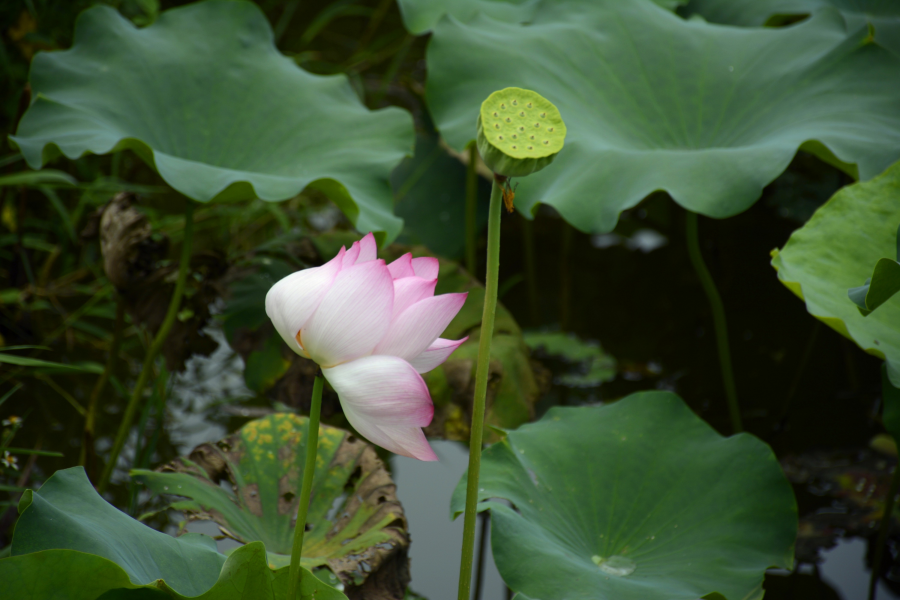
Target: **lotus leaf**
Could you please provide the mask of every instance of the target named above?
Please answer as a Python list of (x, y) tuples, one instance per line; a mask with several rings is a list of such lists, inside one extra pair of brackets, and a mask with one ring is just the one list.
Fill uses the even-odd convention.
[[(465, 239), (466, 166), (459, 160), (451, 156), (440, 143), (436, 135), (418, 135), (414, 157), (405, 159), (392, 174), (397, 214), (404, 219), (404, 229), (398, 241), (405, 244), (426, 245), (432, 253), (450, 258), (458, 258), (463, 254)], [(487, 201), (478, 203), (476, 227), (481, 229), (487, 222)], [(485, 200), (490, 195), (490, 183), (479, 177), (479, 196)]]
[[(532, 19), (542, 0), (397, 0), (406, 27), (412, 34), (421, 35), (432, 29), (445, 14), (465, 23), (481, 13), (503, 22), (527, 23)], [(671, 10), (684, 3), (688, 0), (652, 0), (658, 4)]]
[(872, 269), (872, 264), (884, 257), (895, 255), (897, 226), (900, 221), (900, 163), (892, 166), (882, 175), (868, 182), (861, 182), (841, 189), (826, 204), (819, 208), (805, 225), (793, 233), (781, 251), (774, 250), (772, 264), (778, 272), (779, 280), (805, 302), (809, 313), (853, 341), (866, 352), (886, 360), (889, 377), (894, 387), (900, 387), (900, 296), (895, 295), (866, 317), (860, 314), (856, 304), (847, 297), (847, 290), (856, 286)]
[[(791, 568), (797, 527), (797, 508), (790, 486), (769, 446), (747, 433), (725, 439), (695, 415), (675, 394), (657, 391), (634, 394), (608, 406), (553, 407), (538, 423), (524, 425), (484, 451), (479, 484), (480, 510), (491, 510), (491, 544), (496, 565), (509, 588), (531, 598), (561, 600), (694, 600), (698, 598), (761, 599), (764, 571), (771, 566)], [(451, 511), (458, 515), (465, 509), (465, 474), (453, 495)]]
[(460, 150), (475, 137), (475, 123), (481, 101), (496, 89), (513, 86), (536, 90), (557, 106), (569, 129), (566, 144), (551, 168), (523, 179), (515, 198), (521, 211), (532, 214), (540, 201), (551, 205), (570, 223), (584, 231), (610, 232), (622, 210), (634, 206), (653, 191), (664, 190), (686, 209), (719, 218), (735, 215), (753, 204), (765, 186), (785, 169), (800, 147), (864, 179), (875, 176), (900, 157), (900, 60), (870, 40), (866, 26), (848, 33), (843, 18), (836, 11), (820, 11), (804, 22), (785, 29), (739, 29), (683, 19), (647, 0), (570, 0), (541, 4), (528, 24), (498, 21), (483, 13), (466, 23), (445, 18), (436, 25), (427, 51), (428, 71), (427, 101), (438, 128), (450, 146)]
[[(26, 600), (68, 599), (77, 600), (120, 597), (137, 598), (202, 598), (206, 600), (237, 600), (249, 596), (269, 600), (285, 596), (287, 569), (272, 572), (267, 563), (264, 545), (258, 543), (239, 548), (227, 558), (217, 552), (213, 539), (199, 534), (188, 534), (177, 538), (155, 531), (126, 515), (104, 501), (94, 490), (80, 466), (56, 472), (38, 491), (26, 491), (19, 506), (20, 515), (14, 534), (11, 557), (0, 560), (0, 578), (9, 597)], [(324, 600), (339, 600), (346, 597), (317, 580), (308, 570), (303, 592)]]
[(862, 25), (869, 24), (873, 27), (874, 41), (900, 56), (900, 4), (891, 0), (692, 0), (685, 7), (688, 14), (698, 14), (710, 22), (744, 26), (761, 26), (765, 24), (778, 24), (811, 14), (817, 11), (832, 8), (839, 10), (846, 23), (848, 31), (854, 31)]
[(525, 341), (530, 348), (539, 350), (550, 356), (559, 356), (568, 362), (578, 364), (581, 372), (566, 373), (557, 379), (563, 385), (574, 387), (595, 387), (616, 377), (616, 360), (605, 352), (599, 344), (595, 342), (583, 341), (573, 334), (561, 332), (527, 332), (524, 337)]
[[(269, 554), (269, 562), (276, 566), (288, 565), (306, 450), (305, 437), (307, 418), (287, 413), (271, 415), (248, 423), (237, 432), (215, 444), (203, 444), (194, 449), (189, 458), (177, 459), (159, 471), (132, 470), (134, 479), (146, 485), (153, 493), (184, 497), (171, 503), (171, 508), (183, 511), (189, 519), (211, 519), (218, 523), (226, 535), (245, 543), (262, 540)], [(321, 425), (316, 467), (303, 550), (302, 565), (308, 569), (326, 565), (347, 585), (361, 585), (368, 576), (408, 546), (404, 514), (395, 494), (395, 485), (371, 446), (338, 428)]]
[(372, 112), (360, 103), (344, 75), (326, 77), (309, 74), (275, 49), (271, 27), (260, 9), (250, 2), (211, 0), (165, 11), (153, 24), (140, 30), (109, 6), (96, 6), (84, 12), (77, 20), (73, 47), (68, 51), (37, 54), (32, 64), (30, 78), (34, 99), (12, 139), (32, 168), (39, 168), (61, 153), (74, 160), (87, 153), (103, 154), (130, 148), (169, 184), (187, 197), (202, 202), (259, 198), (273, 202), (291, 198), (308, 186), (326, 193), (361, 231), (379, 231), (379, 241), (394, 238), (403, 224), (393, 213), (389, 176), (394, 166), (412, 150), (414, 134), (410, 116), (397, 107)]

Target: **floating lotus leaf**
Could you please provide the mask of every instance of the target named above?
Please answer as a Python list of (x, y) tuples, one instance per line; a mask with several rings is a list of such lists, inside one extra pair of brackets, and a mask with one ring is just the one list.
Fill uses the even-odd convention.
[[(234, 600), (251, 597), (263, 600), (273, 600), (286, 594), (288, 568), (273, 572), (267, 564), (264, 545), (257, 543), (239, 548), (227, 558), (218, 552), (212, 538), (198, 534), (189, 534), (176, 538), (156, 531), (129, 517), (103, 500), (94, 490), (81, 467), (57, 471), (37, 492), (27, 491), (20, 503), (20, 515), (14, 534), (11, 557), (0, 560), (0, 575), (4, 595), (19, 600), (45, 600), (50, 597), (77, 600), (117, 597)], [(305, 597), (314, 596), (319, 600), (346, 600), (345, 595), (325, 585), (306, 570), (302, 590)]]
[(496, 89), (510, 85), (535, 90), (557, 106), (568, 127), (566, 146), (550, 168), (522, 179), (515, 199), (523, 212), (533, 212), (540, 201), (551, 205), (570, 223), (584, 231), (611, 231), (621, 211), (635, 205), (655, 190), (664, 190), (686, 209), (720, 218), (740, 213), (758, 199), (763, 188), (785, 169), (799, 148), (806, 149), (864, 179), (874, 177), (900, 157), (900, 60), (870, 40), (866, 26), (848, 33), (843, 18), (834, 11), (820, 11), (804, 22), (784, 29), (739, 29), (683, 19), (647, 0), (569, 0), (542, 4), (527, 24), (498, 21), (483, 13), (467, 22), (444, 18), (436, 25), (428, 49), (428, 102), (437, 127), (451, 147), (460, 150), (472, 139), (481, 101)]
[(897, 228), (900, 221), (900, 162), (872, 181), (859, 183), (843, 188), (818, 210), (804, 226), (793, 233), (782, 250), (773, 251), (772, 265), (777, 269), (779, 280), (805, 302), (809, 313), (853, 341), (866, 352), (886, 360), (889, 377), (894, 387), (900, 387), (900, 296), (894, 295), (867, 316), (861, 315), (855, 303), (848, 298), (847, 290), (856, 287), (872, 270), (872, 265), (883, 258), (897, 253)]
[[(724, 439), (695, 415), (676, 395), (666, 392), (644, 392), (603, 407), (554, 407), (537, 423), (524, 425), (484, 451), (479, 482), (480, 510), (491, 509), (491, 545), (496, 565), (508, 587), (536, 600), (693, 600), (718, 594), (729, 600), (762, 599), (762, 584), (766, 567), (792, 568), (798, 512), (791, 488), (769, 446), (747, 433)], [(453, 494), (451, 509), (457, 515), (465, 509), (465, 475)]]
[(874, 41), (900, 56), (900, 4), (893, 0), (691, 0), (686, 8), (688, 14), (698, 14), (710, 22), (744, 26), (761, 26), (765, 24), (777, 25), (785, 21), (792, 21), (806, 16), (820, 10), (837, 9), (845, 21), (848, 31), (854, 31), (863, 25), (872, 25)]
[[(281, 567), (289, 562), (306, 450), (305, 437), (307, 418), (291, 414), (275, 414), (248, 423), (237, 432), (214, 444), (203, 444), (194, 449), (189, 458), (177, 459), (159, 471), (132, 470), (133, 477), (155, 493), (185, 497), (171, 503), (171, 508), (184, 511), (188, 519), (209, 519), (218, 523), (226, 535), (245, 543), (262, 540), (268, 552), (270, 564)], [(320, 426), (318, 453), (301, 564), (308, 569), (327, 565), (345, 584), (359, 586), (385, 563), (395, 569), (402, 560), (409, 543), (403, 510), (395, 494), (395, 485), (371, 446), (337, 427)], [(228, 489), (219, 484), (226, 481)]]
[(275, 49), (271, 27), (260, 9), (250, 2), (212, 0), (166, 11), (152, 25), (140, 30), (109, 6), (96, 6), (84, 12), (77, 20), (72, 50), (37, 54), (32, 64), (30, 78), (34, 100), (12, 138), (32, 168), (39, 168), (61, 153), (74, 160), (87, 153), (103, 154), (130, 148), (180, 193), (201, 202), (258, 198), (271, 201), (287, 200), (309, 186), (327, 194), (361, 231), (379, 231), (381, 241), (399, 234), (403, 221), (393, 216), (389, 176), (394, 166), (412, 150), (414, 135), (410, 115), (392, 107), (372, 112), (360, 103), (344, 75), (326, 77), (309, 74)]
[(564, 374), (557, 379), (558, 383), (572, 387), (595, 387), (615, 378), (617, 365), (615, 358), (606, 353), (598, 343), (580, 340), (575, 334), (560, 332), (529, 332), (524, 335), (525, 343), (532, 349), (538, 350), (547, 355), (559, 357), (578, 366), (578, 371)]

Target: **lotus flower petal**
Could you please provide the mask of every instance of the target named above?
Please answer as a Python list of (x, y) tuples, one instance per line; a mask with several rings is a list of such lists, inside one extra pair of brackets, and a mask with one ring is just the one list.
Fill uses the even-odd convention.
[(342, 264), (343, 268), (347, 268), (356, 264), (358, 258), (360, 253), (360, 243), (357, 241), (352, 244), (350, 249), (345, 251), (345, 253)]
[(378, 259), (342, 269), (321, 301), (317, 310), (302, 329), (300, 342), (309, 354), (310, 358), (324, 368), (331, 367), (369, 354), (384, 336), (390, 324), (393, 304), (393, 281), (383, 260)]
[(293, 351), (308, 358), (308, 354), (297, 340), (297, 335), (316, 310), (341, 269), (345, 251), (342, 247), (338, 254), (330, 261), (324, 265), (296, 272), (280, 280), (268, 291), (265, 302), (266, 312), (280, 335)]
[(395, 280), (400, 278), (411, 277), (416, 275), (412, 265), (412, 257), (411, 253), (406, 253), (388, 265), (388, 268)]
[(357, 264), (374, 260), (377, 258), (377, 244), (373, 234), (369, 231), (359, 242), (360, 251), (356, 263)]
[(394, 302), (392, 316), (393, 319), (399, 314), (414, 304), (422, 300), (433, 296), (437, 281), (436, 279), (428, 280), (418, 277), (407, 277), (394, 280)]
[(375, 355), (361, 358), (330, 368), (323, 369), (323, 374), (338, 394), (345, 415), (352, 426), (370, 441), (394, 453), (426, 461), (438, 460), (420, 428), (431, 423), (434, 409), (426, 384), (412, 366), (404, 360), (391, 356)]
[(392, 321), (386, 334), (376, 347), (374, 353), (398, 356), (408, 361), (425, 351), (438, 337), (461, 309), (467, 297), (467, 292), (435, 296), (419, 301), (397, 315)]
[(463, 343), (468, 340), (468, 335), (464, 338), (459, 340), (449, 340), (441, 338), (436, 339), (427, 349), (409, 361), (419, 374), (427, 373), (441, 364), (449, 357), (451, 353)]
[(430, 257), (421, 257), (412, 259), (412, 265), (416, 276), (426, 279), (434, 279), (438, 277), (439, 269), (439, 263), (438, 259)]

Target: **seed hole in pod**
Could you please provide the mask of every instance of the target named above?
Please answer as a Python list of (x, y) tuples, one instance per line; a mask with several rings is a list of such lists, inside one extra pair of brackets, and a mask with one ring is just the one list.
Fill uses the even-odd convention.
[(548, 145), (549, 143), (549, 141), (548, 140), (544, 140), (543, 143), (544, 145)]
[(503, 136), (501, 135), (499, 135), (498, 138), (498, 140), (503, 140)]
[(511, 121), (511, 118), (508, 117), (504, 120), (508, 123), (512, 122)]
[(496, 117), (500, 116), (499, 115), (499, 113), (495, 111), (494, 113), (493, 111), (493, 116)]
[(503, 103), (501, 103), (500, 107), (501, 109), (505, 109), (506, 107), (507, 106)]
[(553, 127), (549, 127), (548, 130), (549, 132), (553, 132), (554, 130), (554, 128)]
[(536, 128), (540, 128), (540, 124), (538, 123), (534, 123), (534, 127)]
[(541, 118), (546, 118), (546, 114), (547, 113), (543, 112), (540, 114)]
[(515, 134), (513, 134), (512, 137), (513, 139), (517, 139), (517, 135)]
[(532, 134), (530, 137), (531, 140), (534, 140), (535, 138), (534, 134), (533, 136)]
[(524, 117), (525, 116), (525, 112), (523, 111), (522, 110), (519, 114), (520, 117)]
[(515, 107), (518, 103), (516, 102), (518, 101), (514, 99), (512, 102), (512, 103)]
[(516, 145), (512, 145), (511, 147), (513, 150), (517, 149), (517, 146)]
[(500, 129), (500, 124), (495, 124), (495, 129)]
[(532, 108), (532, 103), (528, 102), (530, 103), (527, 103), (527, 107), (530, 108)]
[(521, 126), (517, 129), (519, 129), (519, 131), (524, 132), (524, 126)]
[(529, 151), (530, 150), (533, 150), (533, 146), (528, 146)]

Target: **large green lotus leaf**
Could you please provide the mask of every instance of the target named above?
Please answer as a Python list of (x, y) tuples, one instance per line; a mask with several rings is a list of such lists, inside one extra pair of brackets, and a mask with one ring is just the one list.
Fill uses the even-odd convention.
[(141, 585), (164, 579), (173, 590), (186, 596), (198, 596), (215, 585), (226, 557), (217, 552), (215, 543), (211, 538), (197, 534), (176, 538), (154, 530), (126, 515), (102, 499), (94, 489), (81, 466), (55, 472), (37, 491), (25, 493), (19, 507), (21, 513), (16, 525), (11, 552), (15, 556), (50, 550), (69, 549), (98, 556), (112, 561), (124, 570), (133, 583)]
[(140, 30), (110, 7), (98, 6), (85, 11), (77, 20), (73, 46), (69, 51), (37, 54), (32, 64), (30, 78), (34, 100), (12, 138), (32, 168), (39, 168), (60, 153), (74, 160), (87, 153), (101, 154), (131, 148), (180, 193), (201, 202), (255, 198), (277, 201), (292, 197), (308, 186), (321, 190), (338, 204), (360, 231), (379, 231), (391, 239), (401, 230), (402, 221), (393, 215), (389, 175), (394, 166), (413, 149), (414, 132), (409, 114), (392, 107), (372, 112), (360, 103), (344, 75), (327, 77), (308, 74), (276, 50), (270, 25), (259, 8), (250, 2), (210, 0), (163, 12), (153, 25)]
[(536, 90), (557, 105), (567, 125), (566, 145), (551, 167), (522, 179), (515, 199), (520, 210), (531, 213), (540, 201), (554, 206), (570, 223), (584, 231), (609, 231), (615, 226), (619, 213), (658, 189), (666, 191), (683, 207), (713, 217), (729, 217), (749, 207), (803, 147), (865, 179), (875, 176), (900, 157), (900, 60), (879, 46), (867, 42), (868, 30), (864, 27), (850, 34), (837, 11), (820, 11), (807, 21), (785, 29), (739, 29), (683, 19), (647, 0), (570, 0), (541, 5), (528, 25), (499, 22), (483, 15), (467, 23), (445, 18), (435, 28), (427, 53), (429, 73), (427, 96), (437, 126), (450, 145), (459, 150), (475, 137), (475, 120), (482, 101), (493, 91), (510, 85)]
[[(423, 34), (432, 29), (445, 14), (457, 20), (465, 22), (482, 13), (502, 22), (527, 23), (532, 19), (542, 0), (397, 0), (407, 30), (417, 35)], [(656, 3), (671, 10), (684, 3), (688, 0), (652, 0)]]
[[(747, 433), (725, 439), (695, 415), (676, 394), (655, 391), (634, 394), (608, 406), (553, 407), (539, 422), (523, 426), (484, 451), (479, 487), (480, 510), (492, 510), (491, 543), (496, 565), (509, 587), (532, 598), (547, 600), (693, 600), (718, 594), (729, 600), (761, 598), (764, 573), (769, 566), (792, 568), (798, 512), (791, 488), (769, 446)], [(454, 493), (451, 509), (457, 515), (465, 509), (465, 475)]]
[[(466, 225), (466, 167), (461, 161), (451, 156), (440, 143), (437, 135), (418, 135), (414, 157), (405, 159), (391, 175), (395, 194), (395, 208), (397, 215), (404, 219), (404, 230), (397, 242), (406, 244), (424, 245), (436, 254), (456, 259), (462, 255), (465, 247)], [(489, 196), (490, 183), (479, 176), (478, 180), (479, 194), (482, 200), (477, 204), (476, 227), (480, 230), (487, 222), (488, 204), (485, 200)]]
[(895, 387), (900, 387), (900, 296), (895, 295), (865, 317), (847, 296), (847, 290), (856, 286), (872, 272), (872, 266), (881, 258), (893, 256), (897, 253), (897, 228), (900, 221), (900, 163), (892, 166), (880, 177), (843, 188), (818, 210), (804, 226), (793, 233), (781, 251), (773, 251), (772, 265), (777, 269), (779, 280), (805, 302), (808, 312), (850, 339), (866, 352), (886, 360), (889, 378)]
[[(4, 586), (4, 593), (18, 600), (162, 600), (175, 598), (179, 600), (243, 600), (250, 597), (259, 600), (283, 600), (286, 596), (287, 567), (274, 572), (267, 565), (265, 546), (257, 542), (236, 549), (225, 562), (218, 579), (210, 589), (198, 596), (184, 596), (173, 589), (162, 580), (145, 585), (135, 585), (119, 565), (101, 556), (73, 550), (46, 550), (0, 560), (0, 579)], [(305, 569), (301, 584), (301, 597), (319, 600), (346, 600), (346, 596), (325, 584)], [(141, 553), (140, 547), (135, 547), (136, 555)], [(149, 556), (143, 556), (144, 560), (153, 561)]]
[[(288, 565), (305, 458), (307, 418), (288, 413), (279, 413), (249, 422), (237, 432), (214, 444), (203, 444), (194, 449), (188, 458), (177, 459), (159, 471), (133, 470), (132, 476), (155, 493), (184, 497), (171, 503), (171, 508), (183, 511), (189, 519), (210, 519), (218, 523), (226, 534), (241, 542), (263, 541), (269, 553), (269, 562), (276, 566)], [(404, 514), (395, 492), (395, 485), (371, 446), (341, 429), (322, 425), (319, 432), (319, 445), (301, 564), (309, 569), (326, 565), (347, 584), (359, 585), (391, 557), (409, 546)]]
[(687, 14), (699, 14), (710, 22), (744, 26), (760, 26), (770, 23), (776, 24), (786, 18), (793, 18), (811, 14), (822, 9), (832, 7), (838, 9), (846, 22), (849, 31), (854, 31), (862, 25), (871, 24), (874, 31), (874, 38), (876, 42), (900, 56), (900, 3), (892, 0), (691, 0), (686, 7)]

